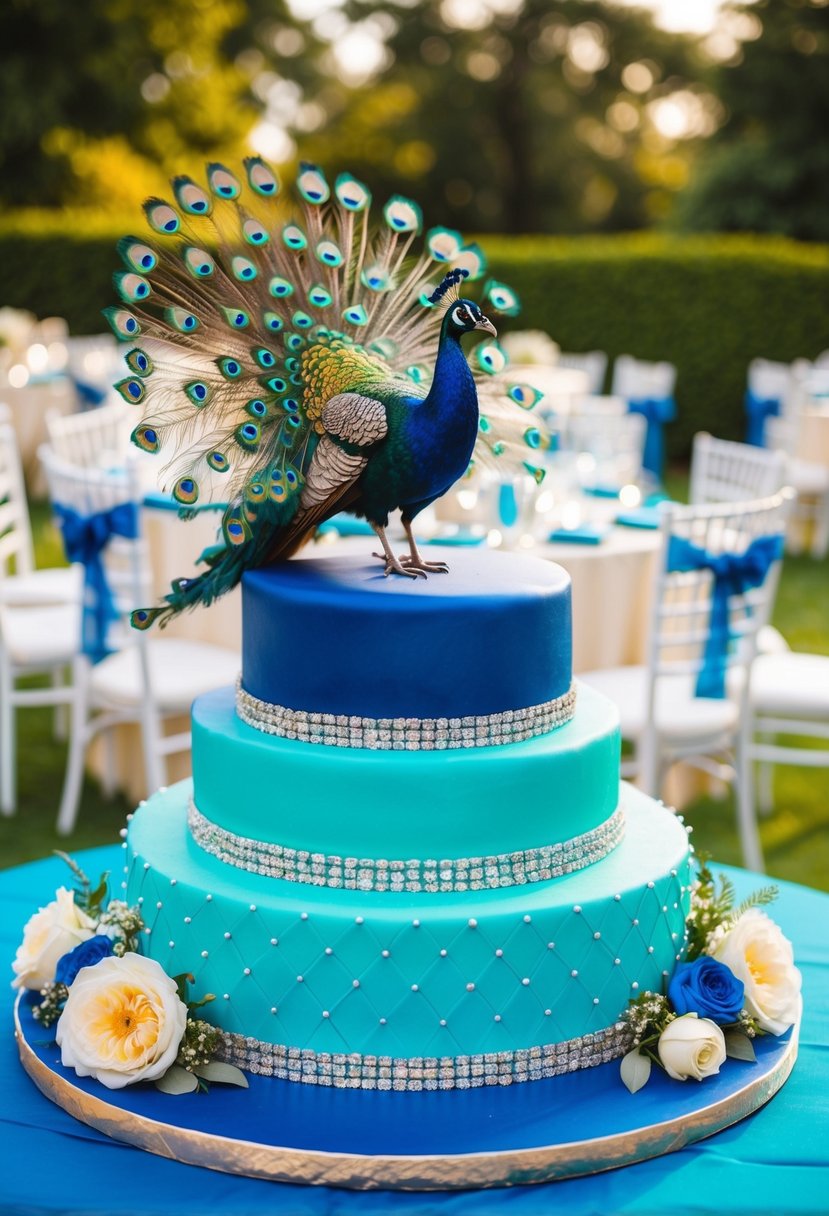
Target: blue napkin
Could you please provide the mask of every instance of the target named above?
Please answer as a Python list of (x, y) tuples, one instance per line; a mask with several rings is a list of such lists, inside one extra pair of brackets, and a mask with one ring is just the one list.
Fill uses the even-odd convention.
[(318, 530), (319, 534), (335, 533), (342, 537), (359, 536), (371, 536), (375, 535), (373, 530), (367, 522), (348, 513), (342, 512), (321, 524)]
[(629, 527), (654, 530), (660, 528), (661, 514), (657, 506), (643, 506), (618, 513), (615, 519), (616, 524)]
[(607, 526), (586, 524), (573, 528), (558, 528), (549, 534), (548, 541), (556, 543), (561, 542), (595, 545), (601, 543), (607, 534)]
[(454, 546), (476, 546), (484, 543), (486, 538), (485, 534), (475, 534), (468, 531), (459, 531), (449, 535), (440, 535), (429, 538), (425, 543), (429, 545)]

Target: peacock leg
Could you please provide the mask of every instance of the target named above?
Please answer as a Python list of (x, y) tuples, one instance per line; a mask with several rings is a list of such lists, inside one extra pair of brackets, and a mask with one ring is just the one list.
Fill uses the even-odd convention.
[(426, 577), (426, 572), (407, 568), (395, 555), (386, 537), (384, 527), (369, 521), (381, 542), (383, 554), (373, 553), (373, 556), (380, 558), (385, 561), (385, 577), (394, 572), (411, 578)]
[(419, 551), (412, 529), (412, 522), (404, 517), (402, 521), (410, 547), (409, 555), (402, 555), (400, 561), (407, 570), (422, 572), (425, 576), (429, 573), (447, 573), (450, 567), (444, 562), (431, 562), (425, 561)]

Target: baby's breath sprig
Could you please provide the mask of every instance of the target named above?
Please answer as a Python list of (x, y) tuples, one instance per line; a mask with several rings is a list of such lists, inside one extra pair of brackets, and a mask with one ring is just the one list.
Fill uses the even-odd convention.
[(633, 1036), (631, 1050), (639, 1049), (640, 1053), (647, 1054), (656, 1060), (655, 1047), (661, 1034), (665, 1028), (677, 1015), (671, 1011), (666, 995), (646, 991), (631, 1001), (621, 1017), (630, 1026)]
[(128, 952), (137, 952), (144, 924), (139, 907), (135, 906), (130, 907), (122, 900), (112, 900), (101, 914), (99, 927), (105, 931), (112, 929), (115, 934), (113, 953), (119, 957)]
[(195, 1072), (214, 1058), (220, 1039), (220, 1031), (202, 1019), (187, 1018), (184, 1036), (175, 1062), (189, 1072)]
[(49, 1027), (59, 1019), (68, 995), (68, 988), (65, 984), (57, 982), (51, 982), (41, 989), (42, 1002), (32, 1008), (32, 1017), (44, 1027)]

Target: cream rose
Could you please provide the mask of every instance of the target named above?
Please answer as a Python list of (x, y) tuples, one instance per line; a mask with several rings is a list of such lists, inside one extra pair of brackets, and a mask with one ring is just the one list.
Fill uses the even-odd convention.
[(733, 974), (743, 982), (745, 1007), (756, 1019), (762, 1029), (774, 1035), (781, 1035), (797, 1019), (801, 986), (801, 974), (794, 964), (792, 947), (775, 922), (759, 909), (753, 908), (744, 913), (716, 946), (713, 956), (729, 967)]
[(12, 986), (39, 991), (54, 980), (56, 967), (61, 957), (94, 934), (96, 922), (75, 904), (72, 892), (61, 886), (56, 892), (56, 899), (32, 916), (25, 926), (23, 939), (13, 963), (15, 975)]
[(187, 1009), (179, 997), (175, 983), (154, 960), (127, 952), (123, 957), (112, 956), (80, 971), (69, 990), (69, 995), (56, 1028), (56, 1037), (63, 1065), (73, 1068), (79, 1076), (92, 1076), (110, 1089), (118, 1089), (141, 1080), (153, 1080), (162, 1076), (175, 1061), (185, 1029)]
[(659, 1057), (668, 1075), (673, 1079), (683, 1081), (691, 1077), (699, 1081), (718, 1072), (726, 1057), (725, 1039), (722, 1030), (711, 1020), (698, 1017), (696, 1013), (688, 1013), (671, 1021), (660, 1036), (657, 1047)]

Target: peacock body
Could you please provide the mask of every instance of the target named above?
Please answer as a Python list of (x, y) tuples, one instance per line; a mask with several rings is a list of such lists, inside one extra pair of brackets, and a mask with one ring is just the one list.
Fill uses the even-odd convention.
[[(131, 373), (115, 387), (142, 411), (132, 439), (142, 451), (167, 455), (159, 480), (186, 513), (200, 500), (225, 503), (221, 543), (204, 555), (206, 570), (195, 578), (177, 581), (161, 606), (133, 614), (139, 629), (223, 594), (251, 567), (289, 557), (329, 516), (346, 509), (367, 518), (381, 541), (386, 572), (418, 578), (447, 567), (422, 560), (412, 532), (413, 518), (466, 473), (471, 464), (500, 466), (506, 475), (520, 470), (543, 476), (529, 458), (541, 443), (540, 431), (528, 415), (541, 396), (531, 387), (511, 382), (494, 327), (476, 302), (459, 296), (459, 283), (483, 279), (486, 265), (481, 250), (447, 228), (432, 228), (415, 254), (423, 223), (417, 204), (396, 196), (384, 206), (382, 223), (372, 227), (368, 188), (344, 173), (332, 189), (317, 166), (302, 165), (293, 206), (283, 197), (277, 175), (258, 157), (245, 161), (247, 188), (222, 165), (209, 165), (207, 190), (186, 177), (173, 180), (176, 203), (150, 198), (143, 207), (156, 239), (124, 238), (118, 246), (126, 268), (114, 277), (123, 304), (105, 311), (115, 334), (130, 345), (126, 358)], [(487, 311), (513, 315), (519, 300), (508, 287), (489, 279), (482, 290)], [(411, 549), (404, 557), (395, 556), (384, 533), (391, 513), (399, 508)], [(462, 335), (478, 330), (488, 335), (473, 353), (474, 375), (461, 346)]]

